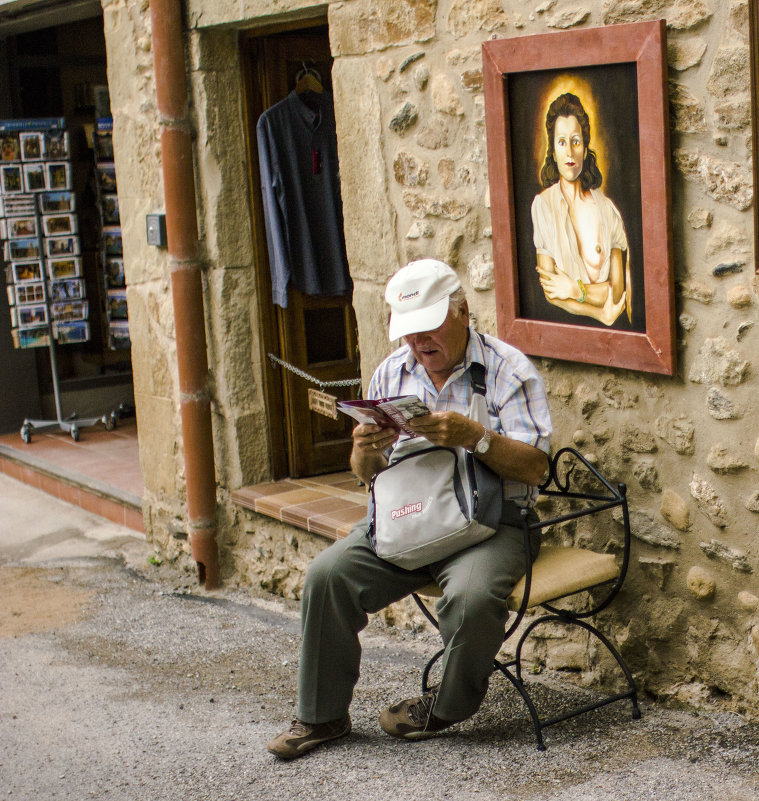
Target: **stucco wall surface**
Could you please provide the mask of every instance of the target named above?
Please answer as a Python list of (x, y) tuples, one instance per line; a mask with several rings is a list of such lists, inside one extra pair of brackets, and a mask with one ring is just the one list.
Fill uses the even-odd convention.
[[(759, 416), (756, 367), (759, 338), (753, 229), (748, 14), (744, 0), (378, 0), (348, 0), (329, 4), (329, 25), (347, 243), (365, 379), (391, 347), (384, 333), (383, 287), (388, 275), (412, 257), (434, 255), (451, 263), (462, 277), (480, 330), (496, 332), (481, 46), (488, 39), (662, 18), (667, 19), (678, 368), (674, 378), (537, 358), (548, 389), (555, 428), (554, 445), (575, 444), (613, 480), (627, 482), (633, 515), (634, 550), (628, 585), (605, 622), (645, 690), (684, 701), (719, 699), (736, 709), (759, 715)], [(297, 598), (306, 564), (325, 543), (289, 527), (244, 513), (229, 502), (229, 491), (268, 474), (249, 200), (243, 97), (236, 31), (324, 11), (305, 2), (225, 2), (190, 0), (187, 8), (191, 114), (196, 128), (196, 173), (203, 254), (220, 508), (219, 533), (227, 579), (253, 582)], [(104, 2), (120, 196), (125, 218), (125, 251), (143, 470), (146, 478), (145, 512), (154, 542), (168, 555), (183, 551), (182, 461), (171, 308), (164, 255), (144, 245), (144, 213), (161, 208), (162, 197), (147, 4), (131, 0)], [(533, 655), (590, 683), (606, 674), (588, 643), (548, 631)], [(554, 535), (558, 540), (617, 548), (620, 528), (593, 530), (569, 526)], [(408, 621), (405, 606), (387, 616)]]

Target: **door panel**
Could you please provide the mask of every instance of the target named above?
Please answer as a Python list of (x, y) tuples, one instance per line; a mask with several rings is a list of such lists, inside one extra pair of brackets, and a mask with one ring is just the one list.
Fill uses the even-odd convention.
[[(256, 241), (256, 280), (260, 298), (262, 354), (267, 366), (265, 370), (267, 405), (274, 477), (298, 477), (347, 469), (351, 445), (351, 419), (341, 414), (335, 421), (308, 408), (308, 387), (321, 388), (283, 367), (273, 367), (265, 355), (271, 353), (322, 381), (354, 379), (360, 375), (356, 323), (350, 296), (332, 297), (307, 296), (289, 287), (287, 310), (273, 305), (258, 171), (255, 126), (261, 113), (284, 98), (294, 87), (296, 74), (306, 64), (319, 72), (323, 87), (331, 88), (331, 59), (327, 28), (316, 29), (254, 38), (244, 44), (248, 69), (248, 140), (251, 168), (253, 218)], [(328, 388), (324, 390), (341, 398), (356, 397), (358, 388)]]

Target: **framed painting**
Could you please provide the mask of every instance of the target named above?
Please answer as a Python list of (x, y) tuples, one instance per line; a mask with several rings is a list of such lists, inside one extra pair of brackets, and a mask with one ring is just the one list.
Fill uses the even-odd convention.
[(672, 375), (676, 370), (675, 324), (665, 23), (654, 21), (488, 41), (482, 45), (498, 332), (501, 338), (531, 355)]

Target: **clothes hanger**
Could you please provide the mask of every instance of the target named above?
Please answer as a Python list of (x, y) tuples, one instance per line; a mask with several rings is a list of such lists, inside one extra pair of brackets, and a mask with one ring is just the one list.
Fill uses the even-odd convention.
[(295, 82), (295, 92), (300, 95), (307, 91), (310, 91), (321, 94), (323, 91), (323, 87), (321, 77), (318, 71), (314, 67), (308, 66), (303, 60), (302, 67), (296, 75)]

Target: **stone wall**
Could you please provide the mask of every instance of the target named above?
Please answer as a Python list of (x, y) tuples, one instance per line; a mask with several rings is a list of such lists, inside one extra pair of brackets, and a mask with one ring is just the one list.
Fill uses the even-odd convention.
[[(364, 377), (391, 348), (384, 334), (383, 283), (399, 265), (416, 256), (433, 255), (452, 263), (463, 279), (480, 329), (496, 332), (480, 47), (483, 40), (665, 17), (668, 21), (673, 209), (679, 372), (674, 378), (540, 359), (535, 362), (546, 379), (555, 425), (555, 445), (574, 443), (614, 479), (629, 485), (635, 539), (630, 581), (607, 623), (646, 691), (688, 701), (722, 697), (735, 709), (759, 714), (759, 438), (755, 360), (759, 338), (753, 244), (747, 3), (740, 0), (532, 0), (345, 0), (328, 5), (348, 255), (354, 283)], [(228, 581), (253, 582), (290, 597), (298, 597), (305, 565), (326, 543), (280, 524), (241, 512), (229, 502), (230, 490), (268, 475), (251, 231), (237, 30), (312, 17), (324, 10), (303, 0), (189, 1), (187, 7), (191, 110), (196, 132), (199, 219), (203, 249), (223, 564)], [(183, 474), (171, 305), (166, 254), (144, 245), (144, 214), (162, 208), (162, 194), (147, 3), (136, 0), (103, 0), (123, 220), (141, 457), (146, 482), (145, 517), (155, 546), (169, 556), (184, 551)], [(588, 683), (606, 676), (589, 644), (548, 630), (531, 655)], [(621, 529), (613, 522), (604, 530), (569, 526), (552, 535), (559, 540), (615, 548)], [(409, 619), (401, 606), (386, 618)]]
[[(349, 202), (346, 231), (366, 375), (390, 348), (379, 325), (383, 283), (400, 262), (429, 254), (451, 262), (465, 281), (480, 329), (496, 332), (480, 47), (485, 39), (660, 18), (667, 18), (679, 372), (674, 378), (539, 359), (537, 363), (546, 380), (555, 424), (555, 444), (575, 444), (611, 478), (627, 483), (633, 512), (634, 554), (627, 589), (608, 622), (643, 687), (654, 693), (689, 700), (728, 696), (736, 708), (755, 710), (759, 683), (759, 458), (757, 380), (750, 361), (758, 346), (755, 267), (752, 244), (753, 216), (747, 3), (685, 2), (492, 3), (482, 0), (407, 3), (355, 0), (330, 7), (330, 20), (342, 179)], [(532, 653), (551, 667), (579, 672), (584, 681), (605, 673), (587, 643), (548, 631)], [(563, 542), (592, 542), (613, 549), (620, 531), (565, 529), (553, 535)], [(388, 197), (387, 207), (376, 203), (376, 197)]]

